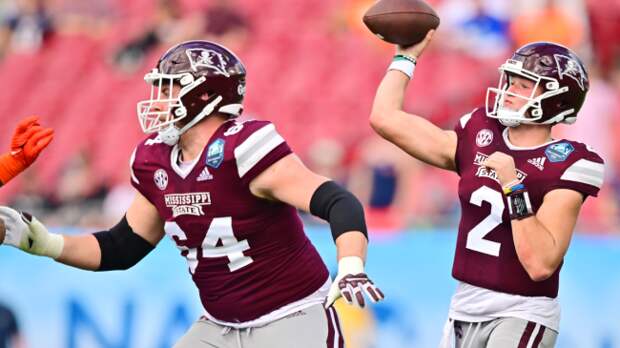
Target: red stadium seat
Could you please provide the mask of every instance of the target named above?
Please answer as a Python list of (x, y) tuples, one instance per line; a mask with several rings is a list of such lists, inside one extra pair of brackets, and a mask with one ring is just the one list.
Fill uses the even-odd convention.
[[(339, 139), (347, 146), (370, 132), (367, 119), (376, 87), (389, 61), (389, 56), (368, 44), (368, 40), (355, 34), (335, 31), (332, 21), (341, 9), (341, 3), (325, 0), (302, 2), (280, 0), (265, 2), (238, 0), (239, 9), (250, 21), (250, 40), (241, 57), (248, 68), (248, 94), (246, 98), (246, 115), (273, 120), (298, 153), (303, 154), (316, 137), (327, 136)], [(151, 19), (154, 7), (150, 0), (117, 1), (118, 23), (102, 39), (92, 39), (76, 36), (56, 36), (37, 55), (9, 55), (0, 65), (0, 75), (11, 84), (0, 95), (0, 114), (13, 124), (27, 113), (40, 113), (45, 123), (56, 128), (57, 136), (40, 167), (46, 178), (54, 178), (70, 154), (86, 146), (92, 150), (98, 171), (105, 176), (119, 176), (114, 171), (126, 169), (125, 162), (136, 142), (142, 137), (135, 115), (135, 103), (148, 94), (142, 75), (162, 52), (162, 47), (148, 54), (141, 72), (127, 76), (108, 65), (109, 59), (120, 46), (139, 33)], [(469, 62), (463, 63), (463, 57), (439, 57), (425, 60), (425, 65), (431, 67), (417, 71), (425, 85), (414, 81), (413, 86), (417, 96), (415, 104), (435, 112), (437, 103), (444, 103), (451, 98), (460, 81), (445, 78), (456, 73), (474, 75), (477, 70)], [(190, 0), (182, 2), (185, 9), (196, 11), (203, 5)], [(7, 141), (10, 134), (4, 134), (0, 140)], [(439, 110), (444, 115), (451, 110)], [(433, 68), (441, 64), (442, 69)]]

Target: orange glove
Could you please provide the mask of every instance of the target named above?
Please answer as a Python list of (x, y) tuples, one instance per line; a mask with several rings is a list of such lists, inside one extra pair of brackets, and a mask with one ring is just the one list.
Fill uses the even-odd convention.
[(10, 152), (0, 156), (0, 183), (5, 184), (33, 163), (41, 152), (53, 139), (53, 130), (50, 128), (44, 128), (40, 126), (37, 116), (31, 116), (21, 121), (18, 125), (14, 133), (11, 143), (11, 150)]

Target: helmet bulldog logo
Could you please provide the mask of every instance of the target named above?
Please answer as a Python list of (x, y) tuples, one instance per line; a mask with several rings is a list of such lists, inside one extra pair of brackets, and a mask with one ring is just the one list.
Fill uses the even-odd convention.
[(581, 66), (578, 62), (571, 58), (563, 55), (555, 54), (554, 56), (556, 63), (558, 67), (558, 71), (560, 78), (564, 78), (564, 76), (568, 76), (576, 81), (581, 89), (585, 91), (585, 83), (587, 80), (586, 75)]
[(228, 77), (230, 76), (226, 69), (226, 57), (222, 54), (213, 50), (198, 48), (194, 49), (189, 49), (185, 51), (189, 59), (191, 66), (192, 70), (197, 71), (197, 67), (206, 67), (215, 70), (215, 72)]

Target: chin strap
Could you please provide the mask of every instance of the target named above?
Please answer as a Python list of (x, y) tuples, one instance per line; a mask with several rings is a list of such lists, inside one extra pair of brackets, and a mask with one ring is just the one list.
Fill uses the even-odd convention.
[(520, 122), (515, 120), (511, 120), (499, 118), (499, 122), (504, 126), (509, 127), (516, 127), (520, 125), (522, 123)]

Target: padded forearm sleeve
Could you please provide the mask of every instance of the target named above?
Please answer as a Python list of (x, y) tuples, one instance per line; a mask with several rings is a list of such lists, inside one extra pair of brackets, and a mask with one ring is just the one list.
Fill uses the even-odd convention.
[(110, 230), (94, 233), (94, 235), (100, 245), (101, 253), (101, 260), (99, 269), (96, 271), (123, 270), (129, 269), (145, 257), (148, 253), (154, 249), (154, 246), (133, 231), (127, 221), (125, 216), (119, 223)]
[(310, 212), (314, 215), (323, 219), (329, 222), (334, 240), (336, 240), (341, 234), (352, 231), (360, 231), (368, 238), (366, 225), (364, 215), (363, 207), (359, 200), (351, 193), (332, 181), (328, 181), (319, 186), (312, 196), (310, 204)]

